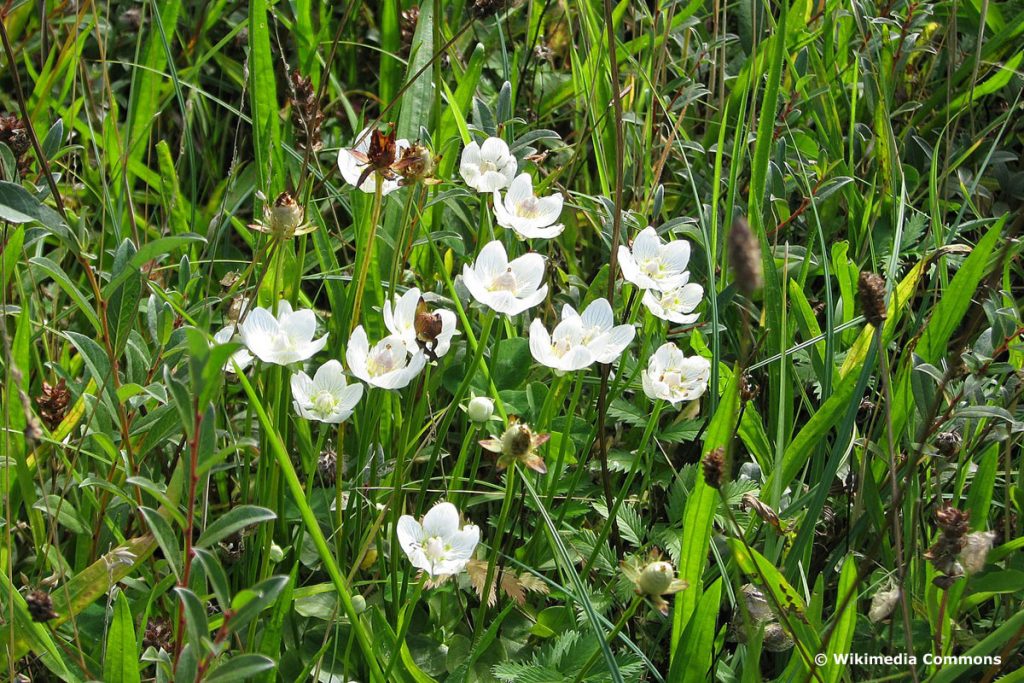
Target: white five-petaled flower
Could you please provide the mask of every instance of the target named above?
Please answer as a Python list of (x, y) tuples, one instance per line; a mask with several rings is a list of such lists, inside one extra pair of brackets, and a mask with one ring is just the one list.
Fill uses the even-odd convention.
[(541, 285), (545, 268), (544, 257), (536, 253), (528, 253), (509, 262), (505, 249), (500, 241), (494, 240), (485, 245), (478, 256), (473, 267), (465, 265), (463, 271), (464, 284), (474, 299), (500, 313), (516, 315), (540, 303), (547, 294), (547, 285)]
[(452, 311), (445, 309), (428, 310), (422, 300), (422, 296), (419, 288), (411, 288), (404, 294), (394, 300), (394, 305), (390, 300), (385, 302), (383, 312), (385, 326), (391, 334), (400, 337), (409, 353), (414, 354), (422, 350), (427, 351), (434, 358), (442, 357), (449, 351), (453, 335), (457, 333), (456, 326), (456, 316)]
[(563, 197), (559, 192), (545, 197), (539, 197), (534, 194), (532, 178), (529, 173), (522, 173), (512, 181), (503, 199), (496, 190), (494, 197), (494, 211), (497, 221), (502, 227), (513, 230), (523, 238), (551, 239), (562, 233), (564, 226), (556, 223), (563, 209)]
[[(237, 365), (239, 370), (243, 371), (251, 365), (253, 357), (249, 350), (243, 346), (232, 354), (225, 363), (223, 369), (227, 372), (232, 373), (236, 373), (235, 366)], [(227, 344), (237, 339), (236, 331), (237, 325), (229, 325), (219, 330), (213, 337), (215, 345)]]
[(474, 141), (469, 143), (463, 151), (460, 164), (460, 174), (469, 186), (481, 193), (489, 193), (506, 188), (513, 181), (517, 168), (516, 158), (512, 155), (506, 142), (499, 137), (490, 137), (481, 145)]
[(699, 313), (692, 313), (700, 303), (703, 295), (703, 289), (700, 285), (693, 283), (688, 283), (675, 288), (664, 291), (648, 290), (644, 292), (642, 302), (649, 311), (658, 318), (677, 324), (686, 325), (693, 323), (699, 318)]
[(672, 342), (667, 342), (657, 349), (649, 359), (647, 369), (642, 372), (642, 381), (645, 394), (652, 399), (662, 399), (674, 404), (684, 401), (691, 401), (701, 396), (707, 388), (710, 375), (710, 362), (701, 356), (685, 357), (682, 351)]
[[(364, 128), (355, 139), (356, 143), (353, 148), (343, 148), (339, 150), (338, 161), (338, 167), (345, 181), (366, 193), (374, 193), (376, 189), (376, 178), (374, 173), (363, 174), (368, 166), (363, 159), (370, 150), (370, 146), (372, 131)], [(382, 179), (382, 195), (386, 195), (400, 188), (399, 177)], [(403, 138), (395, 139), (395, 158), (400, 158), (404, 150), (410, 147), (409, 141)], [(364, 179), (360, 185), (360, 177)]]
[(250, 312), (240, 326), (240, 335), (243, 342), (255, 356), (268, 363), (283, 365), (306, 360), (322, 349), (327, 341), (327, 333), (315, 341), (316, 319), (314, 312), (309, 309), (293, 311), (289, 301), (281, 300), (278, 304), (276, 318), (268, 309), (257, 307)]
[(390, 335), (370, 348), (365, 330), (360, 324), (353, 332), (350, 338), (346, 352), (346, 360), (353, 375), (370, 385), (385, 389), (402, 389), (425, 367), (425, 358), (422, 352), (409, 353), (402, 338), (396, 335)]
[(530, 351), (538, 362), (559, 372), (568, 372), (582, 369), (594, 363), (611, 363), (619, 357), (636, 335), (633, 325), (626, 324), (615, 326), (611, 306), (605, 298), (599, 298), (590, 303), (581, 315), (568, 304), (563, 307), (561, 320), (550, 335), (539, 318), (534, 320), (530, 328)]
[(458, 574), (464, 570), (480, 540), (480, 529), (471, 523), (460, 528), (459, 512), (452, 503), (444, 502), (432, 507), (419, 522), (409, 515), (399, 517), (396, 530), (399, 543), (414, 567), (424, 570), (431, 578)]
[(689, 274), (686, 269), (690, 255), (690, 244), (685, 240), (674, 240), (667, 243), (663, 242), (653, 227), (647, 227), (636, 236), (631, 248), (624, 245), (619, 246), (618, 261), (625, 279), (644, 290), (653, 289), (664, 291), (680, 287), (688, 281)]
[(312, 380), (305, 372), (299, 371), (292, 375), (290, 381), (294, 405), (299, 415), (306, 419), (335, 424), (342, 422), (350, 416), (363, 393), (363, 385), (356, 383), (347, 385), (340, 361), (332, 359), (323, 364), (316, 372)]

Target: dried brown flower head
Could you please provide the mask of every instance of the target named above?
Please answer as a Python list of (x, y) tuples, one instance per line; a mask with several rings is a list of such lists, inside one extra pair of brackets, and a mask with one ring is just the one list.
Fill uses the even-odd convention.
[(859, 301), (863, 314), (868, 322), (877, 328), (882, 325), (887, 316), (885, 301), (885, 281), (880, 275), (866, 271), (862, 271), (859, 278), (858, 291)]
[(169, 620), (163, 617), (153, 617), (148, 620), (143, 639), (143, 646), (165, 651), (170, 653), (172, 645), (173, 628)]
[(401, 157), (391, 165), (391, 170), (401, 177), (400, 185), (408, 185), (420, 181), (430, 184), (436, 184), (440, 181), (432, 177), (436, 166), (435, 159), (428, 148), (419, 142), (415, 142), (402, 150)]
[(43, 421), (49, 430), (55, 430), (66, 415), (71, 396), (65, 380), (61, 378), (54, 386), (43, 381), (41, 392), (35, 400), (39, 408), (39, 413)]
[(702, 462), (705, 482), (713, 488), (717, 489), (721, 488), (725, 471), (725, 453), (723, 448), (719, 447), (714, 449), (705, 456)]
[(292, 116), (297, 146), (301, 149), (310, 149), (315, 152), (322, 148), (321, 130), (324, 117), (315, 88), (310, 78), (302, 75), (299, 71), (293, 70), (291, 78), (294, 91)]
[(38, 590), (33, 590), (26, 595), (25, 599), (30, 617), (32, 621), (42, 623), (58, 618), (59, 614), (54, 611), (53, 602), (51, 596), (44, 591)]
[(940, 433), (936, 437), (936, 447), (938, 451), (943, 457), (952, 458), (958, 454), (962, 445), (962, 437), (957, 431), (945, 431)]
[(317, 471), (320, 478), (325, 486), (334, 486), (337, 476), (337, 454), (335, 450), (328, 448), (321, 452), (317, 464)]

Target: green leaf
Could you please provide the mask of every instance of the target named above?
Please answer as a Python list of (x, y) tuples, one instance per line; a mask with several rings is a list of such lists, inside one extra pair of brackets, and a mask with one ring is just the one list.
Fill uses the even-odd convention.
[(495, 386), (500, 390), (516, 389), (525, 382), (532, 359), (527, 339), (517, 337), (502, 341), (495, 349), (496, 357), (492, 359), (494, 369), (492, 375)]
[(997, 243), (1006, 221), (1007, 213), (991, 227), (974, 248), (971, 254), (964, 262), (934, 307), (929, 321), (916, 348), (916, 352), (928, 363), (935, 364), (947, 354), (949, 340), (969, 309), (974, 293), (986, 271), (990, 254)]
[[(102, 327), (98, 316), (89, 301), (58, 264), (45, 257), (34, 257), (28, 260), (32, 266), (40, 269), (50, 277), (72, 300), (86, 319), (91, 325), (98, 337), (102, 332)], [(7, 253), (5, 248), (4, 255)]]
[(222, 661), (203, 679), (208, 683), (227, 683), (235, 681), (249, 681), (259, 674), (275, 668), (275, 662), (267, 656), (255, 654), (243, 654)]
[(685, 683), (703, 683), (707, 678), (707, 673), (711, 667), (716, 629), (716, 623), (721, 598), (722, 580), (720, 579), (713, 583), (701, 597), (697, 611), (688, 623), (681, 640), (681, 647), (673, 659), (667, 680)]
[(22, 186), (8, 181), (0, 181), (0, 220), (16, 224), (28, 223), (35, 221), (50, 229), (69, 234), (62, 218), (58, 213), (41, 202)]
[(226, 537), (246, 527), (265, 521), (276, 519), (277, 515), (269, 509), (250, 505), (243, 505), (234, 508), (210, 524), (197, 541), (195, 545), (202, 548), (211, 546)]
[(857, 571), (856, 562), (853, 555), (849, 553), (844, 560), (840, 574), (838, 594), (836, 600), (837, 605), (845, 603), (845, 607), (841, 612), (834, 615), (835, 622), (828, 646), (826, 667), (824, 667), (825, 679), (827, 683), (835, 683), (841, 680), (845, 667), (837, 662), (837, 654), (850, 652), (857, 620)]
[(281, 150), (281, 136), (275, 74), (276, 62), (272, 53), (266, 0), (249, 0), (249, 76), (250, 104), (252, 111), (253, 143), (259, 187), (272, 196), (283, 187), (285, 172)]
[(103, 680), (107, 683), (136, 683), (140, 682), (139, 663), (134, 625), (130, 607), (124, 592), (119, 592), (115, 603), (113, 619), (107, 637), (103, 671)]
[[(677, 594), (673, 616), (673, 633), (675, 637), (671, 650), (675, 658), (682, 633), (694, 614), (702, 593), (702, 580), (707, 558), (715, 512), (719, 502), (719, 492), (705, 483), (702, 469), (686, 502), (681, 546), (680, 577), (687, 582), (689, 587)], [(705, 455), (718, 448), (725, 448), (731, 439), (739, 413), (738, 379), (741, 373), (734, 370), (708, 427), (707, 436), (701, 455)]]
[(115, 255), (112, 272), (126, 274), (119, 277), (120, 283), (116, 288), (109, 291), (106, 309), (107, 327), (112, 338), (111, 342), (114, 348), (115, 357), (120, 357), (137, 317), (142, 290), (142, 275), (139, 269), (131, 266), (131, 262), (136, 253), (135, 245), (127, 238), (120, 245)]
[(163, 553), (165, 558), (176, 576), (180, 577), (182, 564), (180, 545), (176, 534), (167, 520), (158, 511), (145, 507), (141, 507), (140, 511)]
[(182, 602), (184, 609), (188, 640), (194, 647), (201, 650), (205, 649), (204, 641), (209, 641), (209, 626), (206, 607), (196, 594), (190, 590), (182, 587), (174, 587), (174, 591)]

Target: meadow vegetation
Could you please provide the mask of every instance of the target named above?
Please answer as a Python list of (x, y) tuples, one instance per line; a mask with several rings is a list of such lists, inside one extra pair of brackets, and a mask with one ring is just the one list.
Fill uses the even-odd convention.
[(3, 433), (0, 439), (0, 678), (11, 681), (317, 681), (486, 683), (1024, 680), (1024, 405), (1021, 230), (1024, 225), (1024, 3), (991, 1), (449, 0), (247, 0), (7, 0), (0, 9), (0, 323)]

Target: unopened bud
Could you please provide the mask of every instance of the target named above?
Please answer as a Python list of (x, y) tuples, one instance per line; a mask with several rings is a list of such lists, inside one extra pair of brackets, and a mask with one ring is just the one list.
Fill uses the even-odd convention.
[(480, 424), (487, 422), (492, 417), (494, 410), (494, 404), (492, 400), (486, 397), (474, 397), (469, 403), (467, 411), (470, 420), (475, 423)]
[(662, 595), (668, 591), (675, 577), (675, 570), (671, 563), (664, 561), (656, 561), (646, 565), (641, 572), (637, 581), (637, 587), (641, 593), (649, 595)]

